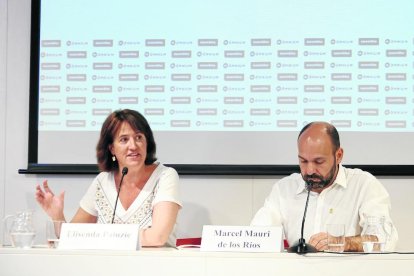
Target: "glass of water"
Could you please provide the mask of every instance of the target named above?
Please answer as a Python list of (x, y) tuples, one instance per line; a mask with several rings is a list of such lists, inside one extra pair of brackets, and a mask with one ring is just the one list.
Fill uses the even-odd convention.
[(327, 224), (326, 227), (328, 247), (328, 251), (333, 252), (343, 252), (345, 248), (345, 228), (344, 224)]
[(62, 225), (64, 222), (65, 221), (49, 220), (46, 223), (46, 236), (47, 244), (49, 248), (57, 248), (59, 244), (59, 239)]

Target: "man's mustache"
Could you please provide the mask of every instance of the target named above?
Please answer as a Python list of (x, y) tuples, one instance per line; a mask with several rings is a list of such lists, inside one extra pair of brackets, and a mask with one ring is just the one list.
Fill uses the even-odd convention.
[[(325, 180), (324, 180), (322, 176), (315, 174), (311, 174), (313, 175), (305, 175), (304, 179), (307, 184), (308, 189), (311, 188), (322, 188), (327, 184)], [(315, 181), (317, 179), (320, 181)]]
[[(305, 175), (305, 180), (314, 179), (316, 179), (323, 180), (322, 176), (315, 174), (311, 174), (313, 175)], [(310, 180), (310, 181), (314, 182), (311, 180)]]

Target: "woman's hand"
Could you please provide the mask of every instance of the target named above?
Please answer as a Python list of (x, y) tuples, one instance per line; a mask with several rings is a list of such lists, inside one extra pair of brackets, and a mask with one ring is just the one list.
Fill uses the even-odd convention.
[(63, 212), (64, 206), (64, 192), (62, 192), (57, 196), (52, 192), (48, 185), (47, 179), (43, 183), (43, 190), (40, 185), (36, 185), (36, 192), (35, 196), (37, 201), (46, 213), (46, 214), (54, 220), (61, 220), (65, 221)]

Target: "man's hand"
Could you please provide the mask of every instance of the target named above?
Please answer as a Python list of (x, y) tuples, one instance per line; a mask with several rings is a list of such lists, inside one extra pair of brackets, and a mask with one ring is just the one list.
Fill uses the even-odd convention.
[[(309, 244), (313, 246), (319, 251), (323, 251), (328, 249), (327, 237), (328, 237), (327, 233), (326, 232), (322, 232), (313, 235), (310, 237)], [(359, 236), (354, 236), (350, 237), (345, 237), (345, 247), (344, 251), (349, 252), (363, 252), (361, 237)]]
[(313, 246), (319, 251), (323, 251), (328, 249), (327, 244), (328, 246), (327, 239), (327, 233), (325, 232), (321, 232), (316, 234), (315, 234), (310, 237), (309, 244)]

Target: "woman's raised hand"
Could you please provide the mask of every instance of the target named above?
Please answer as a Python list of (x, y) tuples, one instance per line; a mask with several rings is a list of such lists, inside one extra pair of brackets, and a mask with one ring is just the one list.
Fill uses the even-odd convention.
[(43, 183), (43, 188), (39, 185), (36, 186), (36, 192), (35, 196), (37, 201), (50, 218), (51, 217), (54, 220), (64, 220), (64, 216), (63, 212), (64, 206), (64, 192), (62, 192), (57, 196), (52, 192), (48, 185), (47, 179)]

